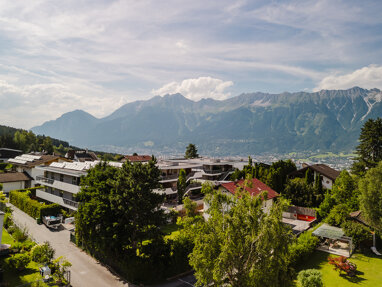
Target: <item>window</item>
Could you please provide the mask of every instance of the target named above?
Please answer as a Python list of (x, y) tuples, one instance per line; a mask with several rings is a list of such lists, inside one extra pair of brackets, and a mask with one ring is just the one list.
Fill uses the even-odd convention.
[(63, 182), (64, 180), (64, 175), (62, 174), (60, 174), (60, 181)]

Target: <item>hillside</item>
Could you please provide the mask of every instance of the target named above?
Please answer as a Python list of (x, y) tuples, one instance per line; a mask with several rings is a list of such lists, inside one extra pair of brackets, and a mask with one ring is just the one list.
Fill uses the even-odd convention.
[(179, 94), (153, 97), (149, 100), (133, 102), (125, 105), (106, 117), (98, 119), (83, 111), (77, 110), (63, 115), (56, 120), (47, 122), (40, 126), (32, 128), (35, 133), (47, 135), (69, 141), (74, 145), (85, 146), (94, 149), (122, 150), (126, 152), (155, 152), (170, 153), (178, 151), (183, 152), (187, 143), (192, 142), (196, 144), (202, 154), (217, 155), (235, 155), (258, 154), (268, 152), (282, 153), (294, 151), (350, 151), (355, 147), (361, 126), (369, 118), (375, 118), (382, 115), (382, 92), (377, 89), (368, 90), (356, 87), (348, 90), (324, 90), (314, 93), (301, 92), (276, 94), (256, 93), (244, 94), (222, 101), (205, 99), (195, 102), (187, 99)]

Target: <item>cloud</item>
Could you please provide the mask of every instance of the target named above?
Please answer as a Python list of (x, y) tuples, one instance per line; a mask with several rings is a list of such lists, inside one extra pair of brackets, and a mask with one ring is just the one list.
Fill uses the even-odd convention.
[(350, 73), (341, 75), (337, 74), (330, 75), (322, 79), (318, 85), (314, 90), (331, 89), (347, 89), (352, 87), (357, 86), (368, 89), (377, 88), (382, 89), (382, 66), (374, 65), (370, 65)]
[(158, 95), (162, 96), (168, 94), (174, 94), (179, 93), (191, 100), (197, 101), (203, 98), (211, 98), (221, 100), (228, 98), (231, 94), (224, 91), (233, 85), (233, 81), (223, 81), (223, 80), (210, 77), (198, 77), (200, 78), (182, 80), (182, 82), (172, 82), (167, 84), (156, 90), (152, 90), (152, 95)]
[[(67, 112), (80, 108), (96, 116), (104, 116), (116, 107), (126, 103), (125, 97), (117, 94), (111, 95), (108, 99), (102, 95), (105, 93), (100, 87), (88, 85), (80, 82), (73, 82), (69, 85), (67, 84), (55, 83), (22, 85), (15, 85), (0, 79), (0, 123), (6, 125), (17, 127), (28, 128), (38, 125), (50, 119), (54, 119)], [(84, 93), (92, 94), (86, 98), (80, 95)]]

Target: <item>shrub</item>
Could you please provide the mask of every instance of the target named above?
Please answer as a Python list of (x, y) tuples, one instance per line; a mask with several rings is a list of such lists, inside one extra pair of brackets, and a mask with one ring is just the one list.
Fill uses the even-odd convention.
[(13, 226), (12, 214), (10, 213), (5, 213), (3, 227), (4, 225), (4, 228), (8, 229), (12, 224)]
[(56, 216), (60, 213), (61, 207), (57, 204), (52, 204), (46, 205), (39, 202), (30, 198), (31, 193), (35, 192), (35, 188), (24, 190), (16, 190), (10, 191), (10, 203), (14, 205), (29, 215), (33, 218), (39, 218), (42, 216), (51, 215)]
[(349, 207), (345, 204), (341, 204), (334, 206), (331, 210), (328, 216), (325, 220), (328, 224), (335, 226), (339, 226), (343, 223), (344, 223), (350, 212), (351, 211)]
[(51, 246), (49, 242), (45, 242), (44, 244), (37, 245), (32, 248), (31, 253), (31, 257), (33, 261), (46, 264), (51, 262), (54, 256), (55, 252), (55, 251)]
[(11, 247), (11, 249), (16, 250), (17, 250), (22, 253), (30, 251), (30, 250), (37, 244), (30, 240), (26, 240), (25, 242), (14, 242)]
[(353, 241), (354, 244), (357, 245), (363, 241), (371, 238), (371, 232), (369, 228), (359, 223), (353, 222), (355, 221), (346, 220), (342, 225), (342, 227), (346, 236), (352, 237)]
[(308, 258), (309, 255), (314, 252), (315, 249), (318, 243), (319, 239), (311, 234), (310, 232), (305, 232), (300, 235), (296, 242), (292, 243), (289, 248), (290, 254), (290, 265), (295, 266), (302, 261), (303, 261)]
[(342, 270), (343, 271), (349, 276), (352, 277), (356, 275), (357, 265), (347, 260), (347, 257), (343, 256), (339, 256), (341, 257), (329, 257), (328, 261), (330, 262), (328, 263), (334, 266), (334, 270), (339, 270), (339, 272), (340, 274)]
[(30, 263), (31, 259), (29, 254), (27, 253), (18, 253), (20, 254), (16, 254), (10, 257), (5, 260), (6, 264), (8, 264), (9, 267), (16, 269), (20, 271), (24, 269)]
[(299, 272), (298, 276), (298, 280), (301, 286), (302, 287), (322, 287), (323, 285), (322, 279), (322, 275), (320, 271), (313, 269), (306, 269), (308, 270), (303, 270)]
[(21, 229), (17, 227), (16, 227), (12, 235), (13, 237), (16, 241), (23, 242), (28, 239), (28, 237), (27, 233), (26, 228)]

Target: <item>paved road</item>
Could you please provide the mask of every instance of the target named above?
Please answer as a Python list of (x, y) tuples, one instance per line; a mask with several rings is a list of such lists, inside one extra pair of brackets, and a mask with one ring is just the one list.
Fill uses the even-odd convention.
[(38, 225), (31, 217), (12, 205), (13, 213), (13, 218), (17, 225), (22, 226), (26, 226), (28, 232), (37, 243), (42, 243), (48, 240), (56, 251), (55, 257), (64, 256), (72, 263), (71, 272), (71, 284), (75, 287), (88, 287), (129, 286), (135, 286), (124, 282), (115, 276), (106, 268), (100, 264), (93, 258), (82, 251), (69, 241), (70, 235), (69, 230), (51, 231), (43, 225)]

